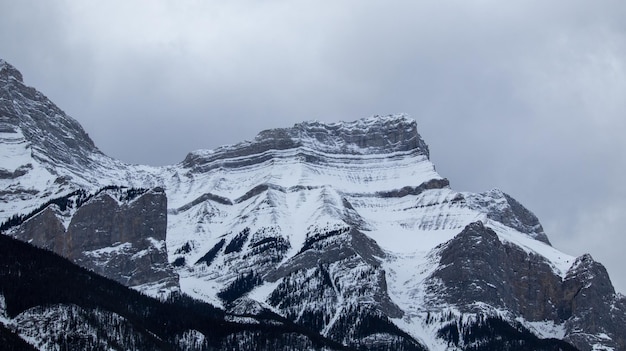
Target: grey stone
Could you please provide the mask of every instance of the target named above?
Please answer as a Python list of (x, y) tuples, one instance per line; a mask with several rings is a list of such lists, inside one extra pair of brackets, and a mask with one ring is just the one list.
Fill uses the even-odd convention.
[(167, 200), (163, 190), (156, 188), (129, 202), (119, 204), (113, 197), (117, 194), (106, 191), (101, 192), (75, 211), (66, 231), (60, 219), (62, 215), (54, 204), (50, 206), (24, 223), (13, 235), (17, 238), (57, 253), (90, 270), (128, 286), (135, 287), (146, 284), (167, 288), (178, 287), (178, 277), (169, 264), (165, 243), (167, 223)]
[(624, 341), (626, 336), (624, 298), (616, 295), (605, 268), (587, 255), (577, 258), (564, 279), (555, 273), (543, 257), (526, 252), (520, 248), (500, 241), (496, 233), (481, 222), (476, 222), (466, 226), (461, 233), (441, 247), (439, 267), (430, 278), (429, 291), (433, 305), (454, 304), (466, 312), (480, 312), (479, 302), (507, 310), (530, 321), (551, 320), (558, 324), (565, 324), (567, 331), (566, 340), (582, 350), (591, 350), (595, 335), (603, 333), (611, 337), (612, 341), (603, 340), (604, 344), (620, 349), (625, 349)]

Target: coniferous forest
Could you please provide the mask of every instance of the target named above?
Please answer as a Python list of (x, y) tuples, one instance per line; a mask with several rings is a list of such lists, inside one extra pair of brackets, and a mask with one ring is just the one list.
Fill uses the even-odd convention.
[[(4, 235), (0, 235), (0, 293), (4, 298), (7, 318), (14, 318), (26, 312), (31, 314), (44, 313), (63, 307), (64, 324), (78, 326), (89, 324), (93, 333), (106, 336), (112, 344), (127, 348), (138, 349), (184, 350), (193, 349), (274, 349), (313, 348), (348, 349), (300, 326), (294, 324), (268, 311), (254, 322), (244, 323), (227, 321), (225, 312), (215, 307), (180, 294), (173, 295), (166, 301), (160, 301), (146, 296), (113, 281), (86, 270), (51, 252), (43, 250)], [(77, 334), (75, 338), (52, 340), (67, 349), (106, 349), (98, 338), (87, 338)], [(2, 326), (0, 334), (4, 349), (25, 349), (23, 341), (9, 329)], [(184, 339), (197, 331), (204, 336), (196, 346)], [(51, 329), (55, 326), (44, 326)]]

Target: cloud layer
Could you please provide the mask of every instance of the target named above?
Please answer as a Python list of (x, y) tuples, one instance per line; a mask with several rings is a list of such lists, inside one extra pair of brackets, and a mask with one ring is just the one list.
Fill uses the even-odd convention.
[(81, 123), (105, 153), (129, 162), (159, 165), (180, 162), (188, 151), (251, 139), (259, 130), (287, 126), (303, 120), (318, 119), (324, 121), (352, 120), (370, 115), (405, 112), (416, 118), (440, 174), (449, 178), (454, 189), (480, 192), (496, 187), (510, 193), (538, 215), (555, 247), (574, 255), (589, 252), (607, 267), (618, 290), (626, 293), (624, 218), (626, 211), (626, 186), (622, 178), (626, 171), (626, 37), (626, 3), (622, 1), (490, 1), (346, 1), (321, 4), (317, 1), (93, 1), (5, 1), (0, 14), (0, 56), (21, 70), (28, 85), (36, 86)]

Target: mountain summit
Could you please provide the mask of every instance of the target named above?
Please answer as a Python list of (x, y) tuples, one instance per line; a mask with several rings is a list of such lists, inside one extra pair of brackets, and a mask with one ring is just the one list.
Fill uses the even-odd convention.
[(45, 96), (33, 88), (26, 86), (23, 82), (21, 73), (11, 65), (4, 61), (0, 61), (0, 111), (1, 115), (0, 126), (3, 133), (14, 133), (14, 140), (23, 139), (33, 151), (33, 156), (44, 162), (56, 163), (61, 162), (65, 164), (80, 167), (89, 166), (89, 153), (100, 153), (93, 142), (77, 121), (68, 116)]
[(13, 66), (4, 60), (0, 58), (0, 80), (4, 84), (8, 83), (9, 79), (13, 79), (19, 81), (17, 82), (23, 83), (23, 78), (21, 73)]
[[(352, 122), (343, 122), (326, 124), (318, 121), (305, 122), (297, 124), (290, 128), (271, 129), (260, 132), (252, 142), (247, 142), (228, 147), (224, 147), (217, 150), (236, 150), (240, 152), (259, 153), (271, 150), (282, 150), (296, 148), (301, 148), (334, 154), (384, 154), (396, 151), (414, 151), (428, 157), (428, 147), (417, 132), (417, 123), (405, 115), (391, 115), (389, 116), (376, 116)], [(188, 158), (192, 158), (197, 154), (212, 154), (212, 151), (198, 151), (189, 155)]]
[(57, 253), (82, 266), (149, 295), (165, 298), (183, 293), (223, 309), (239, 322), (257, 320), (270, 311), (300, 328), (348, 348), (371, 350), (611, 350), (626, 349), (626, 299), (615, 292), (604, 267), (587, 255), (575, 258), (552, 247), (537, 217), (517, 201), (498, 189), (482, 193), (457, 192), (436, 172), (414, 120), (405, 115), (374, 116), (351, 122), (325, 123), (314, 121), (261, 132), (251, 141), (191, 153), (179, 164), (163, 167), (128, 165), (103, 155), (79, 125), (36, 90), (25, 86), (17, 69), (0, 60), (0, 140), (1, 148), (0, 183), (2, 230), (6, 234)]

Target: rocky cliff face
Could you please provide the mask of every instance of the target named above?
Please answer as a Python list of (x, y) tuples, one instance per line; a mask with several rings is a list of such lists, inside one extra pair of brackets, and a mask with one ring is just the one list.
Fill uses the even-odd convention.
[[(403, 115), (376, 116), (353, 122), (332, 123), (306, 122), (288, 128), (263, 131), (253, 140), (212, 150), (193, 151), (181, 164), (159, 168), (126, 165), (102, 155), (79, 127), (41, 94), (23, 85), (20, 73), (4, 62), (1, 67), (0, 136), (4, 157), (14, 161), (0, 168), (0, 212), (4, 220), (23, 216), (52, 199), (77, 193), (98, 194), (68, 210), (52, 204), (9, 232), (18, 237), (54, 251), (120, 282), (154, 294), (156, 289), (176, 289), (177, 275), (181, 291), (240, 315), (256, 315), (267, 308), (308, 329), (353, 348), (409, 350), (474, 350), (484, 346), (468, 330), (510, 346), (525, 342), (536, 349), (551, 349), (549, 337), (567, 341), (582, 349), (625, 349), (623, 326), (626, 318), (625, 299), (614, 292), (605, 270), (588, 256), (574, 258), (552, 247), (538, 219), (512, 197), (498, 190), (476, 194), (455, 191), (435, 170), (415, 121)], [(113, 190), (98, 192), (103, 186), (153, 189), (130, 199)], [(48, 145), (36, 140), (46, 134)]]
[[(207, 172), (207, 168), (202, 166), (217, 160), (223, 161), (243, 157), (250, 157), (250, 161), (258, 162), (260, 157), (264, 160), (270, 159), (271, 155), (265, 154), (285, 150), (298, 150), (299, 154), (306, 155), (311, 162), (316, 159), (314, 154), (325, 153), (340, 155), (384, 154), (396, 152), (412, 152), (429, 157), (428, 147), (417, 132), (417, 125), (407, 118), (383, 118), (366, 119), (349, 123), (326, 124), (316, 121), (299, 123), (290, 128), (273, 129), (260, 132), (253, 141), (245, 142), (236, 145), (222, 147), (215, 150), (200, 150), (190, 153), (181, 164), (185, 167)], [(242, 166), (247, 163), (227, 163), (224, 165)], [(324, 162), (323, 157), (316, 161)]]
[(51, 204), (21, 224), (11, 235), (19, 239), (52, 251), (71, 260), (81, 266), (126, 285), (154, 295), (166, 295), (178, 287), (178, 277), (168, 262), (166, 246), (167, 208), (166, 196), (162, 189), (156, 188), (148, 191), (133, 189), (108, 189), (101, 191), (82, 204), (76, 202), (81, 198), (77, 195), (68, 198), (70, 205), (62, 209), (56, 204)]
[(561, 280), (544, 257), (525, 251), (517, 246), (502, 242), (492, 229), (484, 226), (482, 222), (476, 222), (468, 225), (455, 237), (444, 245), (440, 252), (439, 267), (430, 277), (433, 297), (440, 304), (448, 304), (452, 302), (464, 312), (473, 312), (477, 307), (475, 302), (480, 301), (535, 321), (544, 320), (560, 321), (559, 309), (554, 307), (561, 305), (562, 293)]
[(600, 344), (619, 350), (626, 349), (626, 337), (623, 330), (626, 325), (626, 300), (624, 296), (616, 295), (605, 268), (599, 263), (594, 261), (589, 254), (577, 258), (567, 274), (563, 282), (563, 317), (567, 317), (565, 321), (568, 334), (566, 338), (583, 350), (591, 350), (590, 345)]
[[(482, 303), (531, 321), (550, 321), (566, 329), (565, 339), (583, 350), (591, 350), (590, 345), (600, 343), (619, 350), (624, 347), (622, 332), (616, 330), (615, 326), (624, 325), (623, 298), (616, 295), (605, 268), (586, 254), (576, 259), (564, 276), (555, 270), (546, 258), (500, 240), (495, 232), (480, 222), (469, 224), (460, 234), (440, 248), (439, 268), (429, 277), (433, 306), (453, 304), (464, 313), (482, 312)], [(602, 338), (597, 335), (614, 335), (614, 338)]]
[(45, 162), (55, 162), (74, 166), (77, 171), (94, 165), (90, 156), (94, 153), (101, 154), (80, 124), (66, 114), (37, 90), (24, 84), (21, 73), (7, 62), (0, 60), (0, 130), (5, 133), (21, 133), (30, 144), (35, 158)]

